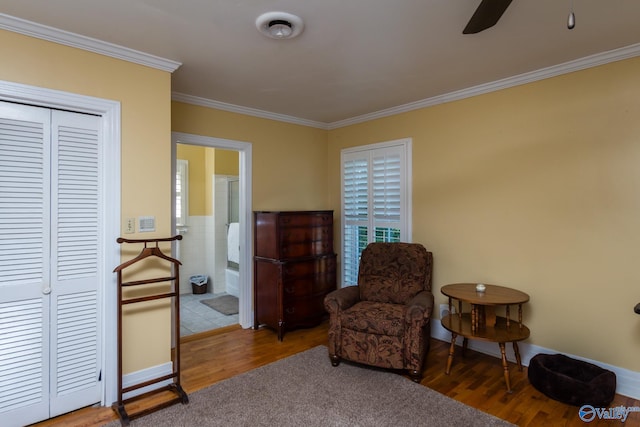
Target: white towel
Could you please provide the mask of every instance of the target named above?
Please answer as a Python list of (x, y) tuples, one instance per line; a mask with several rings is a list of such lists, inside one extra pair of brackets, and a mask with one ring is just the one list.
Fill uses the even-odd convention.
[(239, 223), (230, 223), (228, 230), (228, 261), (234, 262), (238, 264), (240, 263), (239, 233)]

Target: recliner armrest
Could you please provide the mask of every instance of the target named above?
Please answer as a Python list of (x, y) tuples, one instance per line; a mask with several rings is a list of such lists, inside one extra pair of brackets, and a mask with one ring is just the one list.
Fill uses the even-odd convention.
[(408, 304), (408, 308), (406, 312), (406, 321), (409, 322), (416, 320), (420, 321), (424, 319), (429, 319), (432, 313), (434, 304), (434, 297), (431, 291), (420, 291)]
[(348, 287), (337, 289), (326, 295), (324, 302), (326, 310), (330, 313), (336, 313), (342, 310), (348, 309), (360, 300), (360, 296), (358, 286), (348, 286)]

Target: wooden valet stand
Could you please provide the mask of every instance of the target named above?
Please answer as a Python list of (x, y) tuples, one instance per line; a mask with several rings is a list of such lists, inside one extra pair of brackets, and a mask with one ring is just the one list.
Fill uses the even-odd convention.
[[(179, 283), (179, 271), (180, 261), (165, 255), (158, 246), (158, 242), (168, 242), (182, 239), (181, 235), (168, 238), (133, 240), (121, 238), (116, 239), (119, 244), (126, 243), (132, 244), (143, 243), (144, 247), (138, 256), (116, 267), (114, 271), (117, 275), (118, 326), (117, 330), (118, 338), (118, 400), (111, 406), (119, 417), (123, 426), (128, 426), (131, 419), (139, 417), (179, 402), (187, 404), (189, 400), (180, 383), (180, 348)], [(173, 348), (172, 372), (168, 374), (136, 384), (124, 387), (122, 383), (122, 310), (125, 305), (141, 303), (166, 298), (171, 298), (173, 311), (172, 334), (175, 339), (175, 348)], [(134, 281), (123, 281), (123, 270), (149, 257), (157, 257), (168, 263), (171, 269), (171, 276), (166, 276)], [(169, 390), (175, 393), (175, 397), (133, 414), (127, 412), (125, 405), (153, 394)], [(136, 287), (142, 294), (146, 284), (169, 283), (169, 291), (160, 293), (149, 293), (139, 297), (123, 298), (123, 289)], [(124, 395), (145, 387), (153, 386), (160, 383), (164, 384), (148, 392), (125, 399)]]

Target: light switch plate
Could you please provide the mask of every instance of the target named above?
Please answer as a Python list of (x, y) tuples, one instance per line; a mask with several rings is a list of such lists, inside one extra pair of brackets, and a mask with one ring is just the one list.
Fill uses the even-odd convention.
[(136, 224), (135, 218), (128, 218), (125, 220), (124, 233), (126, 234), (130, 234), (135, 233), (135, 222)]

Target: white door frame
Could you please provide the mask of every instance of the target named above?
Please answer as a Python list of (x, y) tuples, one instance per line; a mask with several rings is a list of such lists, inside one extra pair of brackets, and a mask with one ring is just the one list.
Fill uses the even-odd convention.
[[(240, 198), (239, 238), (240, 244), (239, 289), (239, 322), (242, 328), (253, 327), (253, 279), (252, 256), (253, 252), (252, 201), (252, 143), (177, 132), (172, 132), (172, 165), (175, 165), (176, 155), (176, 144), (181, 143), (237, 151), (239, 152)], [(175, 213), (172, 217), (175, 222)], [(175, 224), (171, 225), (175, 230)]]
[(107, 407), (117, 400), (117, 351), (117, 323), (116, 278), (112, 271), (120, 262), (120, 248), (116, 241), (120, 231), (121, 201), (120, 185), (121, 177), (121, 137), (120, 102), (98, 98), (0, 80), (0, 100), (50, 108), (66, 110), (97, 115), (102, 117), (102, 131), (104, 140), (103, 175), (103, 186), (102, 205), (104, 209), (104, 242), (103, 253), (99, 261), (104, 275), (99, 286), (99, 290), (102, 301), (102, 359), (103, 363), (102, 376), (104, 386), (101, 404)]

